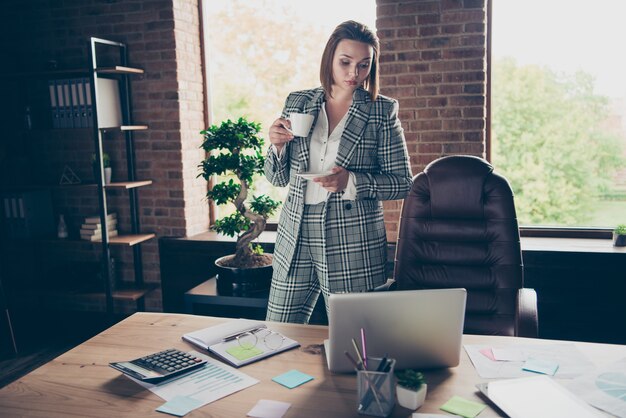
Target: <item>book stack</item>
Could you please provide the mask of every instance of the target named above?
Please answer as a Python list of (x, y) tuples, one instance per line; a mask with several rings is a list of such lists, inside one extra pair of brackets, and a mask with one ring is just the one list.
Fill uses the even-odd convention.
[[(100, 221), (100, 216), (85, 217), (84, 223), (81, 225), (80, 234), (81, 239), (92, 241), (102, 241), (102, 225)], [(106, 220), (109, 239), (118, 235), (117, 226), (117, 218), (116, 213), (107, 214), (107, 218)]]

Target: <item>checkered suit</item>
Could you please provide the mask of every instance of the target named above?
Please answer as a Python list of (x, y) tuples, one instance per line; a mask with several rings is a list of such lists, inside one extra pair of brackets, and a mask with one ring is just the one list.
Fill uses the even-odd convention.
[[(355, 91), (343, 134), (341, 138), (336, 163), (355, 174), (357, 197), (354, 201), (342, 200), (341, 193), (332, 193), (325, 205), (323, 217), (325, 223), (322, 229), (324, 236), (320, 243), (327, 262), (323, 270), (327, 272), (327, 282), (321, 285), (331, 293), (366, 291), (384, 283), (387, 247), (381, 200), (403, 199), (411, 188), (412, 176), (402, 127), (397, 117), (398, 105), (395, 100), (379, 95), (376, 101), (372, 102), (368, 92), (360, 88)], [(277, 320), (290, 291), (286, 284), (298, 244), (304, 208), (304, 196), (307, 181), (294, 174), (307, 171), (309, 159), (310, 133), (308, 138), (296, 138), (285, 146), (286, 157), (279, 160), (272, 150), (268, 153), (265, 164), (265, 175), (273, 185), (283, 187), (289, 185), (289, 192), (281, 212), (274, 254), (272, 289), (269, 302), (268, 319)], [(286, 101), (282, 116), (286, 117), (293, 112), (313, 114), (316, 120), (324, 99), (322, 88), (291, 93)]]

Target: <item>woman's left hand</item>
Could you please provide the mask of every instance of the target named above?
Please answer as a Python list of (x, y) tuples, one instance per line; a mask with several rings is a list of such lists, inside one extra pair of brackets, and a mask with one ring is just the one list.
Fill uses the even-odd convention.
[(339, 166), (336, 166), (331, 170), (332, 174), (324, 177), (319, 177), (312, 180), (317, 183), (325, 189), (331, 192), (339, 192), (343, 191), (346, 187), (348, 182), (349, 176), (349, 171), (344, 168)]

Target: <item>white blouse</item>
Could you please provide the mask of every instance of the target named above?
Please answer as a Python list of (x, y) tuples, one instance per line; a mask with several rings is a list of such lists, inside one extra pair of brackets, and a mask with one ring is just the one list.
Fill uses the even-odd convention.
[[(343, 117), (329, 136), (328, 129), (329, 124), (324, 102), (321, 108), (317, 120), (317, 122), (311, 135), (309, 155), (309, 163), (308, 168), (309, 172), (322, 172), (329, 171), (334, 167), (338, 152), (339, 144), (345, 128), (345, 124), (348, 116), (348, 111)], [(305, 180), (308, 182), (304, 199), (304, 204), (317, 204), (326, 201), (331, 193), (317, 183), (311, 180)], [(356, 179), (354, 174), (349, 171), (349, 179), (346, 187), (343, 192), (342, 197), (343, 200), (355, 200), (357, 192), (356, 189)], [(279, 159), (284, 157), (284, 146), (279, 155)], [(276, 152), (276, 148), (272, 145), (272, 149)]]
[[(309, 163), (308, 167), (310, 172), (325, 172), (331, 170), (335, 165), (341, 137), (344, 131), (348, 113), (346, 113), (329, 136), (328, 131), (329, 122), (325, 108), (325, 103), (323, 103), (318, 116), (317, 121), (311, 136), (309, 155)], [(304, 202), (306, 204), (316, 204), (326, 201), (331, 193), (312, 180), (308, 180)], [(350, 178), (341, 199), (350, 200), (354, 200), (356, 196), (356, 187), (354, 174), (350, 173)]]

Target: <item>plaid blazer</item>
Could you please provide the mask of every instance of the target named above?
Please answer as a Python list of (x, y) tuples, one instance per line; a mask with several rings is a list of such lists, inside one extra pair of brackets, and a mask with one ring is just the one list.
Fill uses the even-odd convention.
[[(355, 201), (342, 200), (341, 193), (332, 193), (325, 205), (324, 248), (330, 293), (366, 291), (386, 282), (385, 267), (387, 256), (387, 243), (381, 200), (404, 199), (412, 185), (412, 174), (402, 127), (398, 118), (398, 104), (395, 100), (379, 95), (376, 101), (371, 101), (369, 93), (361, 87), (355, 91), (339, 147), (335, 164), (355, 173), (357, 196)], [(273, 185), (281, 187), (289, 185), (289, 191), (280, 216), (274, 253), (273, 280), (281, 281), (287, 276), (297, 244), (304, 207), (304, 198), (307, 181), (294, 174), (308, 171), (310, 135), (316, 122), (319, 111), (324, 101), (324, 91), (320, 88), (290, 93), (282, 113), (283, 118), (294, 112), (311, 114), (316, 118), (307, 138), (297, 137), (286, 145), (284, 158), (278, 159), (273, 151), (268, 152), (264, 168), (266, 177)]]

